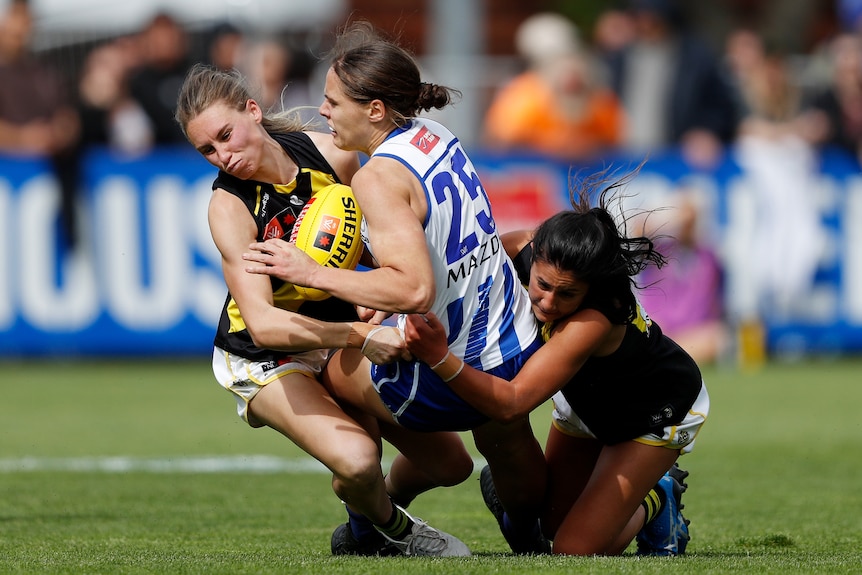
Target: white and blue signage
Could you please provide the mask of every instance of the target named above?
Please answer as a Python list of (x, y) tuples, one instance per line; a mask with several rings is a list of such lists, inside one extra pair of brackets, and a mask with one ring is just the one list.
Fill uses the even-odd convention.
[[(78, 206), (80, 237), (74, 250), (65, 246), (58, 222), (59, 191), (48, 162), (0, 157), (0, 357), (75, 356), (208, 355), (226, 291), (205, 216), (216, 170), (189, 147), (159, 150), (135, 160), (118, 158), (104, 150), (92, 150), (84, 160)], [(839, 352), (862, 351), (862, 176), (855, 161), (835, 152), (820, 155), (804, 212), (783, 209), (800, 204), (792, 198), (772, 200), (767, 214), (758, 211), (758, 181), (730, 159), (706, 174), (691, 170), (676, 153), (650, 157), (629, 191), (654, 207), (681, 186), (696, 186), (709, 204), (716, 244), (728, 268), (727, 300), (730, 311), (751, 304), (749, 285), (750, 267), (741, 264), (757, 242), (756, 231), (770, 215), (803, 233), (801, 217), (813, 214), (818, 231), (790, 250), (778, 245), (770, 262), (786, 266), (789, 274), (802, 251), (814, 259), (812, 279), (791, 305), (778, 310), (764, 308), (769, 348), (780, 353)], [(528, 226), (568, 205), (568, 182), (578, 168), (538, 158), (473, 154), (473, 160), (490, 199), (496, 224), (502, 230)], [(600, 166), (586, 166), (587, 171), (617, 163), (623, 172), (640, 161), (632, 158), (605, 158)]]

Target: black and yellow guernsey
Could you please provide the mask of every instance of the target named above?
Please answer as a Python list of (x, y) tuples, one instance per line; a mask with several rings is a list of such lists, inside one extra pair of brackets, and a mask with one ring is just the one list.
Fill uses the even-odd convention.
[[(271, 134), (299, 167), (299, 173), (294, 181), (286, 184), (270, 184), (236, 178), (220, 170), (212, 189), (222, 189), (240, 198), (253, 216), (257, 226), (257, 241), (273, 238), (289, 239), (294, 224), (300, 212), (315, 192), (322, 188), (340, 181), (332, 168), (307, 135), (300, 131), (283, 134)], [(219, 322), (214, 345), (228, 352), (258, 362), (277, 361), (291, 354), (284, 352), (258, 348), (252, 341), (238, 307), (232, 296), (228, 294)], [(300, 298), (293, 285), (272, 277), (274, 304), (278, 307), (317, 319), (329, 321), (353, 321), (358, 319), (353, 305), (333, 297), (318, 301), (306, 301)]]
[[(605, 357), (591, 356), (561, 390), (569, 405), (600, 441), (611, 445), (651, 433), (661, 436), (665, 427), (678, 424), (685, 418), (701, 390), (703, 383), (700, 371), (693, 359), (672, 340), (663, 334), (658, 324), (651, 320), (639, 304), (636, 317), (626, 323), (626, 332), (618, 349)], [(528, 286), (532, 259), (532, 244), (527, 244), (512, 261), (522, 283)], [(594, 309), (610, 317), (614, 315), (603, 309), (606, 304), (588, 294), (581, 307)], [(555, 324), (546, 322), (541, 329), (544, 341), (548, 342)]]

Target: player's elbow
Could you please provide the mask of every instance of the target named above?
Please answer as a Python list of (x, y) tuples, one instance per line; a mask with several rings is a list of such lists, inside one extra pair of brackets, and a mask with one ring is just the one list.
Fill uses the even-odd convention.
[(494, 415), (493, 419), (498, 422), (507, 425), (523, 419), (529, 415), (529, 411), (527, 411), (513, 407), (505, 406)]
[(495, 421), (505, 424), (510, 424), (528, 417), (532, 410), (530, 405), (519, 397), (517, 393), (504, 392), (496, 394), (494, 401), (494, 409), (492, 414), (490, 414)]
[(251, 325), (246, 325), (247, 331), (254, 345), (259, 348), (272, 348), (271, 339), (267, 335), (267, 330), (254, 329)]
[(282, 349), (285, 343), (282, 336), (281, 341), (278, 340), (278, 330), (271, 329), (265, 325), (260, 325), (253, 323), (247, 323), (246, 326), (247, 331), (254, 345), (259, 348), (268, 349)]
[(436, 296), (433, 286), (419, 285), (405, 292), (401, 308), (403, 313), (419, 313), (423, 314), (430, 311)]

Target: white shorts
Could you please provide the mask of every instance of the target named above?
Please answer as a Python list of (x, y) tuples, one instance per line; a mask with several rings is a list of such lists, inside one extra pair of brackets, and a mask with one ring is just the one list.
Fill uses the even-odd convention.
[[(649, 445), (665, 447), (687, 453), (693, 449), (696, 437), (707, 417), (710, 405), (710, 401), (705, 385), (702, 384), (699, 394), (683, 421), (676, 425), (664, 427), (662, 435), (650, 433), (633, 439), (635, 441)], [(594, 435), (587, 426), (575, 413), (570, 405), (560, 391), (553, 396), (554, 409), (552, 415), (554, 427), (564, 434), (574, 437), (596, 439)]]
[(261, 388), (271, 382), (291, 373), (301, 373), (317, 379), (335, 350), (315, 350), (297, 353), (288, 357), (284, 363), (266, 362), (256, 362), (230, 353), (215, 346), (213, 356), (213, 372), (218, 383), (227, 390), (234, 394), (237, 404), (238, 415), (253, 427), (261, 427), (261, 424), (248, 420), (248, 405)]

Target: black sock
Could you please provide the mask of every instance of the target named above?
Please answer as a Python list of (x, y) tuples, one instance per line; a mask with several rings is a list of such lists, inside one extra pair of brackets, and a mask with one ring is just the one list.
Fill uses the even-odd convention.
[(652, 489), (651, 489), (641, 504), (645, 510), (645, 518), (644, 525), (649, 523), (659, 514), (666, 502), (666, 493), (657, 485)]
[(391, 517), (385, 524), (377, 526), (377, 529), (392, 539), (399, 540), (403, 539), (411, 530), (413, 526), (413, 521), (405, 512), (393, 503), (392, 507), (393, 511)]
[(517, 536), (533, 536), (541, 533), (541, 530), (538, 518), (527, 520), (521, 519), (517, 522), (513, 521), (508, 513), (504, 511), (503, 520), (503, 528), (504, 532)]
[(372, 537), (377, 535), (374, 525), (366, 516), (353, 511), (348, 507), (346, 507), (349, 519), (348, 520), (348, 524), (354, 537), (358, 541), (367, 541)]

